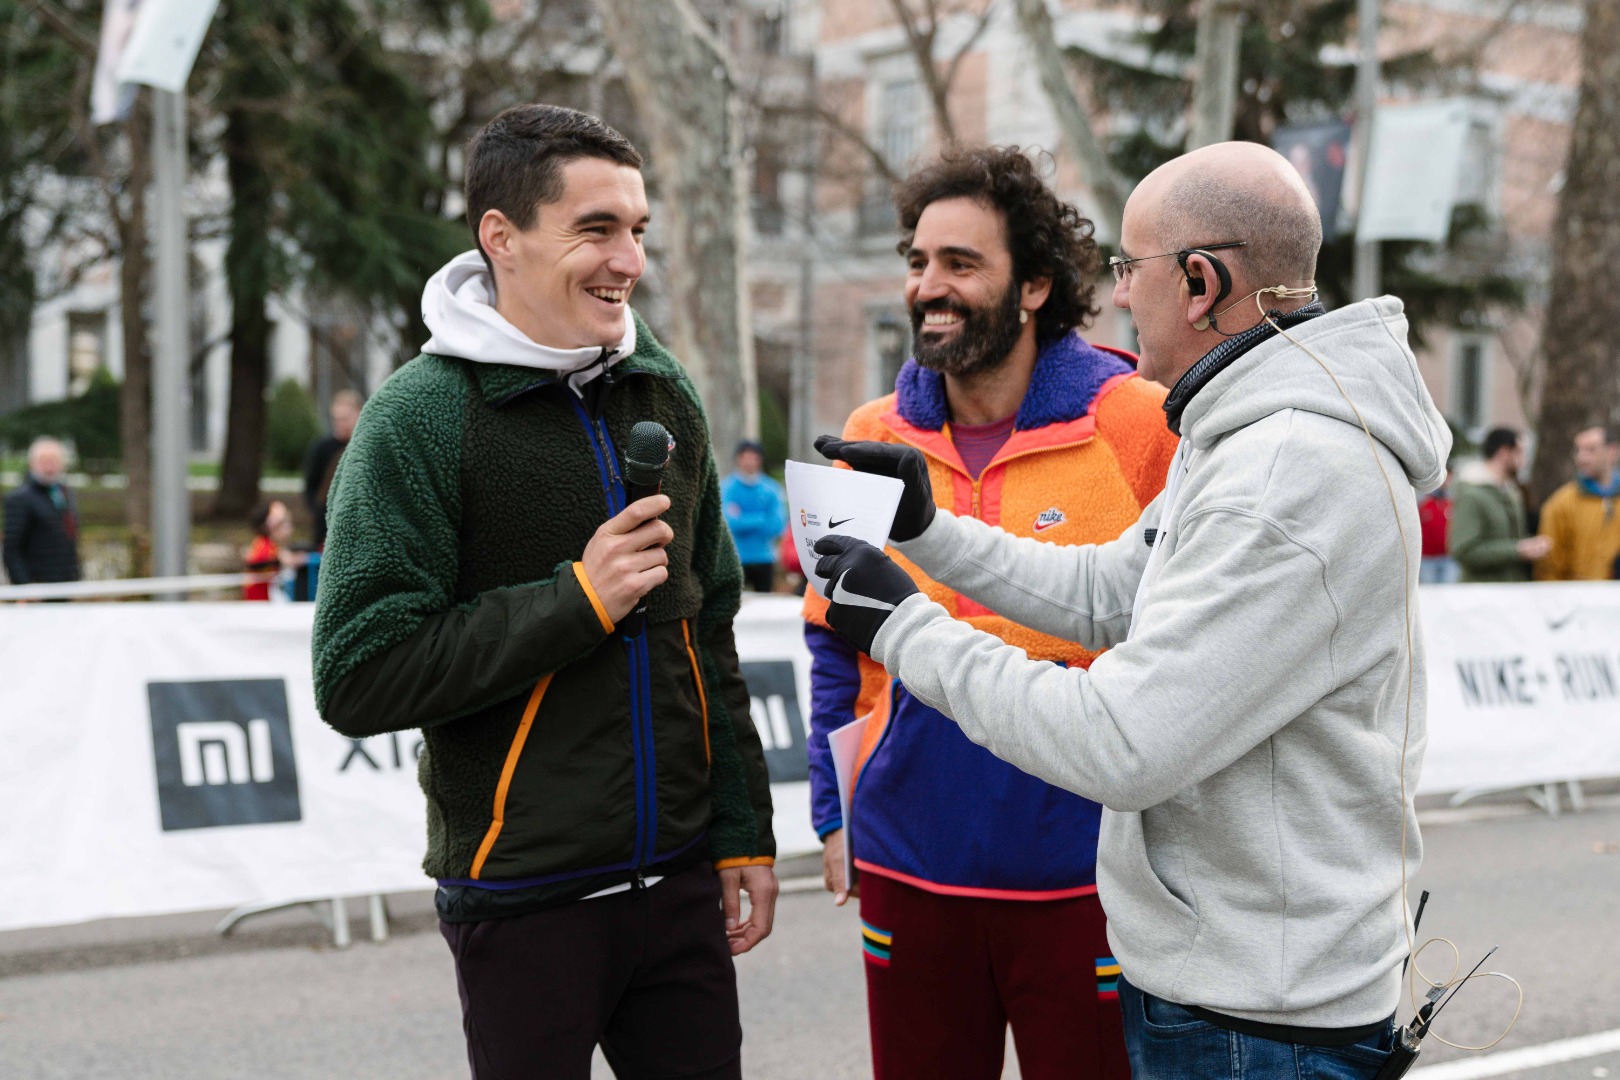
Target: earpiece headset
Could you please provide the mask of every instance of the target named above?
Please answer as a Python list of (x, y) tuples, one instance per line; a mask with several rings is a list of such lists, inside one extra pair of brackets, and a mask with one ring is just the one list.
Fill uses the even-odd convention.
[[(1220, 259), (1207, 250), (1201, 249), (1186, 249), (1177, 253), (1177, 260), (1183, 272), (1190, 294), (1196, 296), (1204, 295), (1207, 288), (1206, 282), (1200, 278), (1193, 278), (1188, 271), (1188, 259), (1190, 255), (1197, 254), (1208, 260), (1214, 270), (1219, 282), (1219, 289), (1211, 304), (1212, 308), (1226, 298), (1231, 292), (1231, 274)], [(1195, 328), (1201, 331), (1214, 325), (1214, 318), (1207, 313), (1194, 324)]]

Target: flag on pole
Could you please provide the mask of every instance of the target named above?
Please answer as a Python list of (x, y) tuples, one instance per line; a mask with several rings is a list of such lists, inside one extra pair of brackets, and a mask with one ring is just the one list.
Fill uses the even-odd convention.
[(133, 33), (119, 60), (115, 75), (120, 84), (136, 83), (173, 93), (182, 93), (201, 44), (218, 4), (218, 0), (141, 0)]
[(91, 93), (91, 119), (94, 124), (105, 124), (125, 119), (133, 102), (136, 88), (120, 83), (116, 76), (120, 61), (132, 35), (143, 0), (106, 0)]

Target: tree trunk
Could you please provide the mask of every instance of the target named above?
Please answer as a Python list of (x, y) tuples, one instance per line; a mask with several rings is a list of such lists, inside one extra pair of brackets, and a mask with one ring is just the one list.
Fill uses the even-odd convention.
[(1541, 349), (1545, 365), (1537, 429), (1537, 451), (1531, 479), (1532, 495), (1543, 500), (1570, 477), (1573, 434), (1588, 427), (1620, 419), (1620, 362), (1615, 351), (1612, 327), (1620, 308), (1620, 220), (1614, 210), (1614, 193), (1620, 189), (1620, 7), (1611, 0), (1588, 0), (1582, 42), (1582, 72), (1568, 161), (1551, 243), (1555, 261), (1550, 282)]
[(22, 216), (9, 214), (0, 228), (0, 258), (4, 259), (0, 266), (0, 416), (29, 404), (29, 357), (28, 342), (33, 310), (37, 299), (36, 281), (28, 245), (22, 229)]
[(1056, 114), (1064, 143), (1075, 157), (1096, 204), (1093, 216), (1103, 236), (1118, 242), (1125, 198), (1122, 185), (1093, 127), (1089, 116), (1070, 80), (1045, 0), (1015, 0), (1019, 24), (1038, 70), (1043, 88)]
[(131, 535), (131, 572), (134, 577), (150, 574), (151, 454), (151, 406), (152, 356), (144, 303), (152, 269), (148, 245), (147, 188), (151, 178), (151, 113), (149, 92), (142, 92), (124, 125), (130, 148), (127, 209), (120, 222), (120, 308), (122, 328), (124, 374), (120, 402), (122, 457), (127, 484), (125, 492), (125, 516)]
[(725, 49), (687, 0), (596, 0), (610, 46), (622, 65), (630, 94), (651, 141), (649, 158), (659, 180), (659, 213), (669, 259), (663, 277), (669, 283), (672, 349), (688, 370), (706, 406), (717, 458), (724, 465), (739, 437), (758, 435), (757, 385), (749, 304), (744, 273), (746, 185), (741, 148), (741, 106)]
[(267, 312), (271, 270), (271, 243), (269, 231), (274, 199), (270, 180), (260, 161), (252, 130), (254, 117), (243, 110), (227, 113), (224, 143), (232, 196), (231, 235), (225, 259), (225, 271), (232, 304), (230, 372), (226, 438), (219, 491), (213, 505), (214, 518), (244, 518), (258, 502), (266, 439), (266, 404), (269, 363), (270, 323)]

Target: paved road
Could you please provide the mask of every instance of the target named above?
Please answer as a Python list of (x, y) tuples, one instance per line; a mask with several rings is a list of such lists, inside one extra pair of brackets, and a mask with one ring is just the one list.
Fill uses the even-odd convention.
[[(273, 915), (223, 943), (208, 935), (212, 914), (0, 934), (0, 1078), (7, 1080), (170, 1080), (439, 1079), (466, 1075), (451, 965), (422, 894), (394, 898), (396, 936), (384, 946), (365, 941), (360, 906), (354, 908), (357, 945), (336, 952), (306, 911)], [(1524, 1013), (1502, 1050), (1620, 1028), (1620, 855), (1620, 800), (1608, 799), (1583, 815), (1551, 819), (1531, 813), (1428, 824), (1426, 862), (1413, 887), (1433, 891), (1422, 934), (1450, 936), (1471, 960), (1493, 943), (1502, 947), (1491, 966), (1517, 975), (1527, 988)], [(868, 1076), (861, 970), (853, 911), (836, 911), (819, 891), (784, 895), (774, 938), (739, 965), (745, 1027), (747, 1075), (771, 1080)], [(1511, 1014), (1513, 996), (1487, 983), (1460, 996), (1442, 1032), (1457, 1041), (1483, 1041)], [(1537, 1080), (1620, 1076), (1619, 1046), (1613, 1052), (1533, 1069), (1488, 1074)], [(1432, 1043), (1424, 1052), (1425, 1066), (1464, 1057)], [(1430, 950), (1425, 965), (1443, 969), (1441, 953)]]

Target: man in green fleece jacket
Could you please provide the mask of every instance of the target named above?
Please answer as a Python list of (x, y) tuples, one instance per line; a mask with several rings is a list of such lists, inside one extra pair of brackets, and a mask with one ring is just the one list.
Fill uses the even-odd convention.
[[(776, 896), (768, 778), (732, 636), (742, 574), (724, 519), (705, 415), (686, 373), (627, 304), (646, 263), (641, 241), (649, 215), (637, 151), (594, 116), (532, 104), (508, 110), (482, 129), (467, 148), (466, 210), (480, 248), (451, 261), (427, 285), (422, 309), (433, 338), (368, 401), (333, 483), (314, 642), (316, 704), (333, 728), (354, 737), (418, 727), (425, 733), (419, 771), (428, 806), (427, 873), (438, 880), (437, 907), (456, 965), (473, 1077), (588, 1077), (598, 1043), (619, 1077), (740, 1077), (740, 1033), (733, 959), (769, 934)], [(673, 438), (660, 494), (628, 504), (620, 451), (635, 423), (657, 420)], [(646, 626), (631, 635), (615, 628), (645, 598)]]
[(1531, 564), (1547, 555), (1552, 543), (1544, 536), (1528, 536), (1524, 503), (1513, 480), (1523, 466), (1524, 454), (1517, 433), (1505, 427), (1489, 431), (1482, 444), (1483, 460), (1467, 463), (1457, 474), (1448, 534), (1448, 552), (1460, 567), (1462, 583), (1528, 581)]

